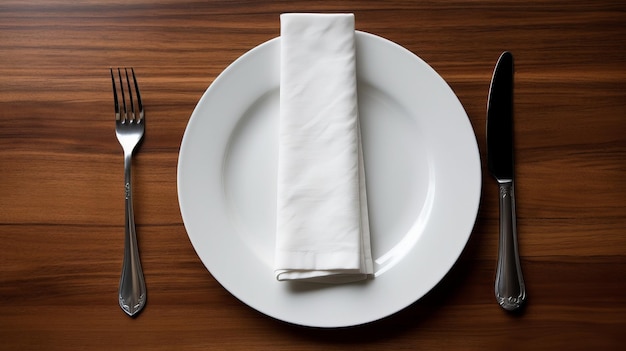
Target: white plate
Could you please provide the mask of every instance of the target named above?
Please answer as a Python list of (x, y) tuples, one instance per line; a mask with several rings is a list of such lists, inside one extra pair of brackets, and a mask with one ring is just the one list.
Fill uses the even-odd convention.
[(182, 216), (190, 239), (201, 260), (215, 278), (232, 294), (251, 307), (272, 317), (295, 324), (320, 327), (336, 327), (358, 325), (391, 315), (419, 299), (440, 281), (459, 257), (472, 231), (478, 208), (481, 188), (481, 167), (476, 139), (464, 109), (446, 82), (421, 59), (395, 43), (371, 34), (357, 32), (356, 39), (359, 108), (362, 128), (375, 272), (375, 278), (367, 282), (339, 285), (277, 282), (273, 273), (273, 250), (274, 244), (280, 37), (260, 45), (242, 56), (228, 67), (205, 92), (191, 116), (181, 145), (178, 167), (178, 194)]

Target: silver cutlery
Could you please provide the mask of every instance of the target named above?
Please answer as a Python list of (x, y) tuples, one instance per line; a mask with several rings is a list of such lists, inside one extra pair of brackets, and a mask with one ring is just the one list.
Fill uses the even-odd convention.
[(487, 113), (487, 140), (488, 168), (499, 185), (499, 197), (500, 217), (498, 258), (495, 282), (495, 295), (500, 306), (506, 310), (513, 311), (521, 307), (527, 298), (519, 257), (517, 238), (514, 186), (513, 124), (513, 57), (511, 53), (503, 52), (495, 66), (489, 94)]
[[(118, 69), (115, 71), (110, 69), (112, 82), (115, 111), (116, 136), (123, 149), (125, 182), (124, 188), (125, 200), (125, 239), (123, 263), (119, 286), (119, 304), (123, 311), (130, 316), (134, 316), (144, 308), (146, 301), (146, 288), (138, 250), (133, 208), (131, 172), (131, 163), (134, 150), (142, 139), (145, 131), (145, 121), (144, 110), (138, 85), (133, 68)], [(119, 87), (116, 86), (116, 74), (119, 82)], [(121, 98), (118, 100), (118, 91)]]

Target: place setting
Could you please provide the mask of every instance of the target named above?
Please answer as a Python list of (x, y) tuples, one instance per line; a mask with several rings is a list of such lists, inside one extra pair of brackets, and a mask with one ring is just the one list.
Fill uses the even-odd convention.
[(626, 263), (624, 160), (626, 149), (623, 89), (626, 51), (617, 38), (624, 38), (626, 4), (614, 1), (468, 2), (296, 2), (131, 0), (121, 3), (31, 0), (3, 2), (1, 88), (2, 229), (0, 338), (6, 350), (75, 348), (85, 350), (143, 348), (263, 350), (500, 349), (580, 349), (621, 350), (626, 342), (623, 294)]

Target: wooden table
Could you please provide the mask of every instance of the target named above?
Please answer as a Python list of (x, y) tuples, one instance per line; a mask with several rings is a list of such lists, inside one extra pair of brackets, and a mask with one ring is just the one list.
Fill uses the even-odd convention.
[[(544, 349), (593, 350), (619, 349), (626, 345), (626, 5), (624, 1), (535, 0), (517, 1), (266, 1), (131, 0), (114, 2), (75, 0), (8, 0), (0, 3), (0, 285), (0, 349), (34, 349), (166, 349), (315, 350), (319, 349), (530, 350)], [(481, 205), (475, 227), (465, 251), (448, 275), (424, 298), (389, 318), (364, 326), (335, 330), (298, 327), (268, 318), (235, 299), (212, 278), (195, 253), (184, 227), (177, 201), (176, 171), (178, 152), (186, 124), (199, 98), (220, 72), (243, 53), (278, 34), (280, 12), (355, 12), (358, 29), (393, 40), (423, 58), (449, 83), (465, 107), (475, 131), (485, 171)], [(486, 100), (493, 67), (502, 50), (512, 50), (516, 59), (515, 94), (518, 221), (520, 249), (529, 296), (527, 308), (517, 316), (505, 312), (494, 302), (493, 289), (497, 240), (497, 187), (485, 169), (485, 132)], [(149, 131), (134, 163), (136, 215), (143, 266), (148, 287), (148, 306), (135, 320), (127, 317), (116, 304), (123, 243), (122, 154), (114, 133), (109, 67), (133, 66), (138, 73), (149, 120)]]

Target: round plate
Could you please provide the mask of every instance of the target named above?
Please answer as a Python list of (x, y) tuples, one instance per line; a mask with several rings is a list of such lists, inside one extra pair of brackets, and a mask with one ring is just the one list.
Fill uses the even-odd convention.
[(273, 262), (276, 204), (277, 132), (279, 111), (280, 37), (263, 43), (242, 56), (221, 73), (203, 95), (190, 118), (180, 149), (178, 168), (178, 195), (182, 215), (190, 240), (201, 260), (214, 277), (232, 294), (251, 307), (274, 318), (300, 325), (322, 327), (338, 327), (362, 324), (391, 315), (419, 299), (441, 280), (459, 257), (471, 233), (477, 214), (481, 188), (481, 166), (476, 139), (464, 109), (446, 82), (427, 64), (409, 51), (390, 41), (371, 34), (356, 32), (358, 94), (375, 273), (375, 278), (361, 283), (334, 285), (279, 282), (273, 276)]

